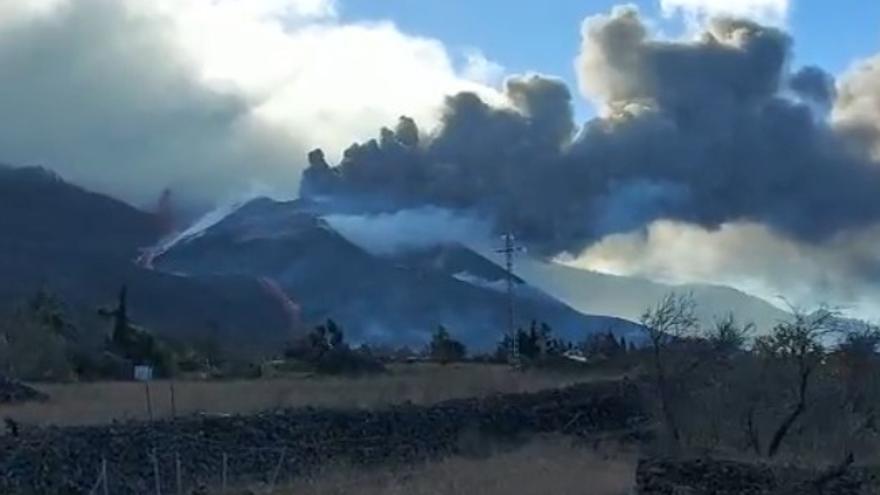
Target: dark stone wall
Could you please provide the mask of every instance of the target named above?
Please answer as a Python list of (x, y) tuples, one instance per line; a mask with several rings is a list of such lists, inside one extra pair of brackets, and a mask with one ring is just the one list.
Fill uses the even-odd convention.
[(853, 467), (834, 475), (828, 476), (833, 470), (825, 472), (820, 471), (722, 460), (696, 459), (689, 460), (641, 459), (636, 472), (638, 495), (676, 495), (680, 494), (697, 495), (875, 495), (880, 492), (877, 474), (870, 469)]
[(189, 490), (201, 484), (216, 485), (220, 479), (225, 455), (230, 482), (267, 481), (277, 473), (283, 480), (335, 462), (359, 465), (408, 463), (461, 452), (463, 436), (476, 434), (481, 442), (515, 439), (532, 433), (555, 432), (585, 436), (599, 432), (637, 430), (647, 422), (635, 385), (608, 381), (528, 394), (510, 394), (478, 399), (454, 400), (431, 406), (401, 405), (382, 410), (352, 410), (302, 409), (272, 412), (249, 416), (197, 417), (149, 423), (137, 422), (101, 426), (27, 429), (18, 436), (0, 436), (0, 493), (76, 494), (89, 492), (98, 477), (102, 462), (106, 461), (110, 494), (155, 493), (156, 469), (164, 493), (174, 493), (176, 466), (179, 460), (184, 485)]
[(30, 387), (10, 378), (0, 375), (0, 404), (10, 404), (31, 401), (43, 401), (48, 400), (48, 396)]

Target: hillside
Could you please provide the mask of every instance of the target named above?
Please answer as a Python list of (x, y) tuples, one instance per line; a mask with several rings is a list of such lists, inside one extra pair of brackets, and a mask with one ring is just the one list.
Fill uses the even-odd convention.
[(0, 308), (9, 309), (42, 287), (61, 294), (80, 326), (90, 330), (83, 338), (100, 339), (108, 325), (97, 317), (96, 308), (112, 303), (120, 286), (128, 284), (132, 315), (135, 322), (166, 337), (181, 338), (214, 334), (230, 345), (253, 351), (275, 347), (288, 339), (288, 321), (278, 304), (255, 279), (238, 277), (182, 277), (141, 268), (134, 263), (141, 249), (157, 241), (157, 223), (153, 216), (114, 199), (81, 189), (42, 169), (0, 167), (0, 250)]
[(731, 312), (740, 320), (754, 322), (760, 331), (766, 331), (788, 316), (786, 312), (761, 299), (729, 287), (697, 284), (673, 285), (663, 284), (640, 278), (615, 276), (537, 260), (521, 259), (517, 268), (520, 276), (580, 311), (595, 314), (612, 315), (637, 321), (647, 307), (654, 304), (669, 292), (692, 293), (697, 303), (697, 315), (703, 325), (713, 324), (715, 318)]
[[(469, 345), (484, 349), (492, 348), (502, 335), (507, 321), (506, 296), (497, 284), (504, 273), (497, 266), (472, 251), (457, 251), (457, 262), (466, 262), (470, 268), (437, 265), (437, 250), (393, 257), (377, 256), (352, 243), (329, 226), (311, 204), (301, 201), (283, 203), (264, 198), (252, 201), (206, 230), (181, 241), (155, 260), (157, 268), (171, 272), (198, 275), (236, 275), (268, 278), (277, 282), (302, 309), (303, 319), (310, 323), (330, 317), (342, 324), (351, 340), (393, 344), (423, 345), (436, 325), (443, 324)], [(584, 315), (538, 290), (525, 286), (517, 292), (517, 313), (520, 324), (527, 325), (531, 319), (549, 322), (565, 338), (580, 340), (589, 332), (612, 330), (624, 334), (636, 331), (637, 326), (622, 319)]]
[[(279, 202), (264, 198), (249, 202), (203, 230), (196, 230), (159, 253), (151, 270), (133, 262), (146, 247), (157, 244), (157, 218), (114, 199), (83, 190), (42, 169), (0, 167), (0, 232), (0, 277), (9, 282), (0, 285), (0, 307), (9, 308), (42, 286), (62, 294), (83, 326), (97, 330), (89, 337), (98, 339), (106, 326), (94, 310), (111, 302), (121, 284), (128, 284), (134, 321), (165, 336), (181, 338), (210, 335), (240, 350), (275, 351), (290, 339), (292, 326), (332, 318), (341, 323), (352, 341), (422, 346), (433, 329), (441, 323), (470, 345), (488, 350), (498, 341), (507, 323), (506, 273), (494, 260), (462, 245), (449, 244), (382, 255), (374, 254), (345, 238), (324, 221), (318, 208), (308, 201)], [(516, 313), (518, 324), (527, 326), (531, 320), (548, 321), (565, 339), (582, 340), (587, 333), (611, 330), (622, 335), (639, 332), (634, 322), (646, 307), (674, 288), (640, 279), (610, 276), (521, 258), (517, 264)], [(785, 317), (785, 313), (759, 299), (725, 287), (687, 286), (674, 289), (695, 292), (704, 322), (730, 310), (764, 328)]]

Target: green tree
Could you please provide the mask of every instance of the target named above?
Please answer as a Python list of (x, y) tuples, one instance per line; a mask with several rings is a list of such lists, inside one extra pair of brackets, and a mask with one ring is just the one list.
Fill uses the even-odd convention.
[(319, 325), (307, 335), (287, 348), (284, 353), (286, 358), (301, 361), (319, 373), (334, 374), (346, 373), (351, 374), (369, 373), (384, 371), (384, 365), (370, 353), (353, 350), (345, 341), (343, 329), (332, 319), (328, 319), (325, 324)]
[(113, 352), (137, 365), (149, 365), (154, 367), (158, 375), (165, 376), (174, 373), (175, 361), (173, 353), (166, 344), (162, 342), (149, 332), (132, 324), (128, 311), (128, 293), (127, 288), (124, 284), (118, 293), (116, 306), (112, 309), (99, 309), (99, 314), (112, 320), (112, 329), (108, 345), (109, 349)]
[(429, 345), (429, 354), (432, 359), (444, 364), (451, 362), (460, 361), (466, 357), (466, 348), (464, 344), (452, 338), (449, 332), (444, 326), (440, 325), (432, 335), (432, 339)]
[(65, 305), (59, 296), (45, 288), (41, 288), (10, 314), (0, 320), (0, 365), (3, 373), (20, 379), (35, 380), (63, 380), (73, 377), (73, 367), (71, 363), (72, 345), (71, 341), (77, 334), (76, 328), (68, 318)]

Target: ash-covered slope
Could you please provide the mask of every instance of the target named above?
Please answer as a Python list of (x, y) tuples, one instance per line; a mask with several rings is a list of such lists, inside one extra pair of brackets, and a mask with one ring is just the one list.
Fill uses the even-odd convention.
[(612, 315), (637, 321), (646, 308), (657, 303), (668, 292), (691, 293), (697, 304), (696, 313), (702, 325), (712, 325), (716, 319), (732, 312), (739, 321), (754, 322), (759, 332), (766, 332), (781, 321), (787, 320), (791, 315), (764, 300), (726, 286), (698, 284), (670, 285), (635, 277), (614, 276), (558, 264), (523, 258), (518, 262), (518, 273), (527, 280), (580, 311), (596, 314)]
[[(740, 320), (754, 322), (760, 331), (767, 331), (779, 322), (788, 319), (789, 314), (764, 300), (725, 286), (696, 284), (668, 285), (640, 278), (614, 276), (543, 261), (523, 255), (517, 258), (516, 269), (519, 280), (523, 285), (517, 289), (526, 293), (543, 293), (557, 299), (586, 314), (612, 316), (637, 321), (646, 308), (655, 304), (670, 292), (691, 293), (697, 304), (697, 315), (702, 325), (712, 325), (715, 320), (731, 312)], [(494, 257), (487, 258), (470, 249), (460, 245), (444, 245), (423, 249), (417, 249), (394, 255), (392, 258), (410, 266), (442, 271), (459, 279), (500, 289), (504, 287), (506, 271), (493, 261), (502, 262)]]
[[(463, 247), (448, 247), (387, 257), (372, 254), (347, 239), (330, 227), (313, 204), (303, 201), (279, 202), (264, 198), (251, 201), (203, 232), (182, 240), (153, 261), (159, 270), (196, 275), (242, 275), (268, 278), (278, 283), (293, 300), (300, 304), (304, 320), (312, 323), (330, 317), (342, 324), (351, 340), (380, 343), (423, 345), (437, 325), (443, 324), (470, 346), (485, 349), (493, 347), (506, 327), (506, 297), (503, 291), (503, 271), (493, 263)], [(636, 332), (638, 327), (630, 322), (615, 318), (587, 316), (532, 288), (522, 287), (517, 292), (517, 316), (522, 325), (533, 319), (549, 322), (562, 336), (579, 341), (589, 332), (612, 330), (624, 334)], [(450, 259), (462, 266), (448, 265)]]
[(83, 190), (40, 168), (0, 167), (0, 282), (0, 308), (10, 308), (42, 287), (58, 292), (69, 305), (80, 325), (87, 331), (82, 338), (100, 339), (107, 323), (97, 318), (96, 308), (112, 302), (121, 285), (127, 284), (132, 315), (135, 322), (163, 336), (183, 338), (212, 333), (239, 349), (257, 350), (273, 348), (288, 340), (289, 324), (282, 309), (256, 279), (237, 277), (182, 277), (141, 268), (134, 263), (141, 248), (157, 242), (158, 230), (155, 217), (109, 197)]

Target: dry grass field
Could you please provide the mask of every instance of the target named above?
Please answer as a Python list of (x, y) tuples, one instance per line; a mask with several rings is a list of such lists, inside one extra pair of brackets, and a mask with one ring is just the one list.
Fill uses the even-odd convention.
[[(504, 495), (626, 495), (632, 493), (637, 452), (614, 446), (602, 447), (598, 450), (575, 445), (569, 439), (556, 437), (543, 437), (515, 450), (503, 452), (483, 458), (453, 457), (402, 470), (372, 470), (368, 471), (340, 468), (329, 468), (324, 472), (310, 478), (287, 483), (274, 493), (281, 495)], [(251, 493), (263, 493), (264, 487), (254, 487)]]
[[(516, 371), (502, 365), (474, 364), (453, 364), (446, 366), (421, 363), (393, 366), (389, 373), (359, 378), (343, 377), (291, 376), (268, 379), (224, 381), (175, 381), (173, 385), (177, 415), (200, 413), (247, 413), (276, 408), (307, 406), (367, 408), (408, 401), (421, 404), (428, 404), (452, 398), (483, 396), (495, 393), (532, 391), (561, 386), (597, 377), (530, 371)], [(50, 400), (45, 403), (31, 403), (12, 406), (0, 406), (0, 417), (10, 417), (25, 424), (40, 425), (96, 424), (119, 420), (147, 418), (145, 384), (132, 382), (100, 382), (63, 384), (34, 384), (37, 388), (49, 394)], [(171, 413), (171, 382), (156, 381), (149, 384), (153, 414), (155, 418), (169, 417)]]

